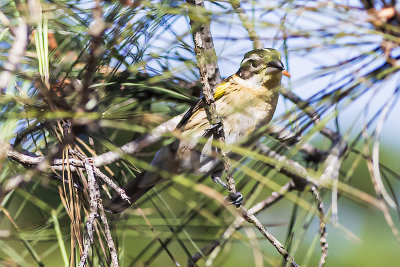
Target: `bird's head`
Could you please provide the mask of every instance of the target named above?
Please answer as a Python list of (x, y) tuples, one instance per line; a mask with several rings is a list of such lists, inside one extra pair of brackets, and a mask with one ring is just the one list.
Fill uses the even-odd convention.
[[(271, 48), (263, 48), (250, 51), (245, 54), (238, 71), (236, 75), (245, 80), (250, 80), (248, 79), (257, 80), (259, 79), (265, 82), (265, 79), (280, 78), (284, 69), (283, 63), (281, 61), (281, 57), (280, 53), (276, 50)], [(285, 70), (284, 75), (288, 74)]]

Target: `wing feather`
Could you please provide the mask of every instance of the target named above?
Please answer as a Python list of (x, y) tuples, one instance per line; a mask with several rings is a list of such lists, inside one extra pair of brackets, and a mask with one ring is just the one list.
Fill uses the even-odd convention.
[[(182, 127), (186, 125), (190, 118), (194, 115), (199, 111), (204, 108), (205, 103), (205, 99), (204, 96), (200, 98), (199, 98), (195, 104), (187, 111), (178, 124), (176, 128), (178, 129), (182, 129)], [(228, 77), (220, 84), (215, 88), (214, 97), (215, 100), (217, 100), (224, 96), (227, 91), (231, 85), (231, 77)]]

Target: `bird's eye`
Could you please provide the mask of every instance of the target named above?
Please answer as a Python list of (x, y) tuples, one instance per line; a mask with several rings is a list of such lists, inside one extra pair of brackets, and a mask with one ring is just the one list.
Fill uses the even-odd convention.
[(250, 63), (252, 67), (256, 69), (260, 67), (262, 63), (262, 61), (260, 60), (251, 60)]

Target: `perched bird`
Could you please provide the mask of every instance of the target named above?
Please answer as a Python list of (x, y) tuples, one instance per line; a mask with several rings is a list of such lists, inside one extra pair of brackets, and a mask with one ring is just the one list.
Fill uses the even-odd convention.
[[(226, 144), (238, 144), (259, 128), (269, 123), (273, 116), (277, 104), (282, 75), (284, 69), (279, 52), (271, 48), (253, 50), (245, 54), (238, 71), (233, 75), (225, 79), (215, 89), (214, 97), (217, 112), (222, 122)], [(159, 149), (151, 163), (157, 169), (176, 174), (187, 172), (205, 174), (210, 174), (217, 180), (223, 169), (223, 164), (217, 159), (218, 155), (211, 143), (214, 138), (210, 134), (210, 125), (204, 109), (205, 102), (202, 97), (197, 103), (188, 110), (174, 131), (179, 138), (171, 144)], [(136, 201), (154, 186), (166, 180), (157, 172), (148, 171), (141, 174), (130, 182), (125, 188), (126, 193), (130, 198), (131, 204)], [(107, 209), (115, 213), (122, 212), (130, 205), (117, 195), (106, 205)]]

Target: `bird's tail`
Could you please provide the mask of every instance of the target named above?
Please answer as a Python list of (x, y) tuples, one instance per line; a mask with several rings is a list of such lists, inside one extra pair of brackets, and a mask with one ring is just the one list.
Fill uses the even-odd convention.
[(115, 214), (123, 212), (127, 208), (134, 203), (147, 192), (152, 188), (154, 187), (154, 184), (150, 185), (146, 187), (139, 187), (139, 183), (140, 185), (143, 178), (144, 180), (144, 173), (143, 173), (128, 183), (126, 187), (124, 188), (126, 195), (130, 197), (130, 203), (129, 203), (123, 199), (118, 195), (115, 196), (109, 201), (105, 204), (105, 208), (109, 211)]

